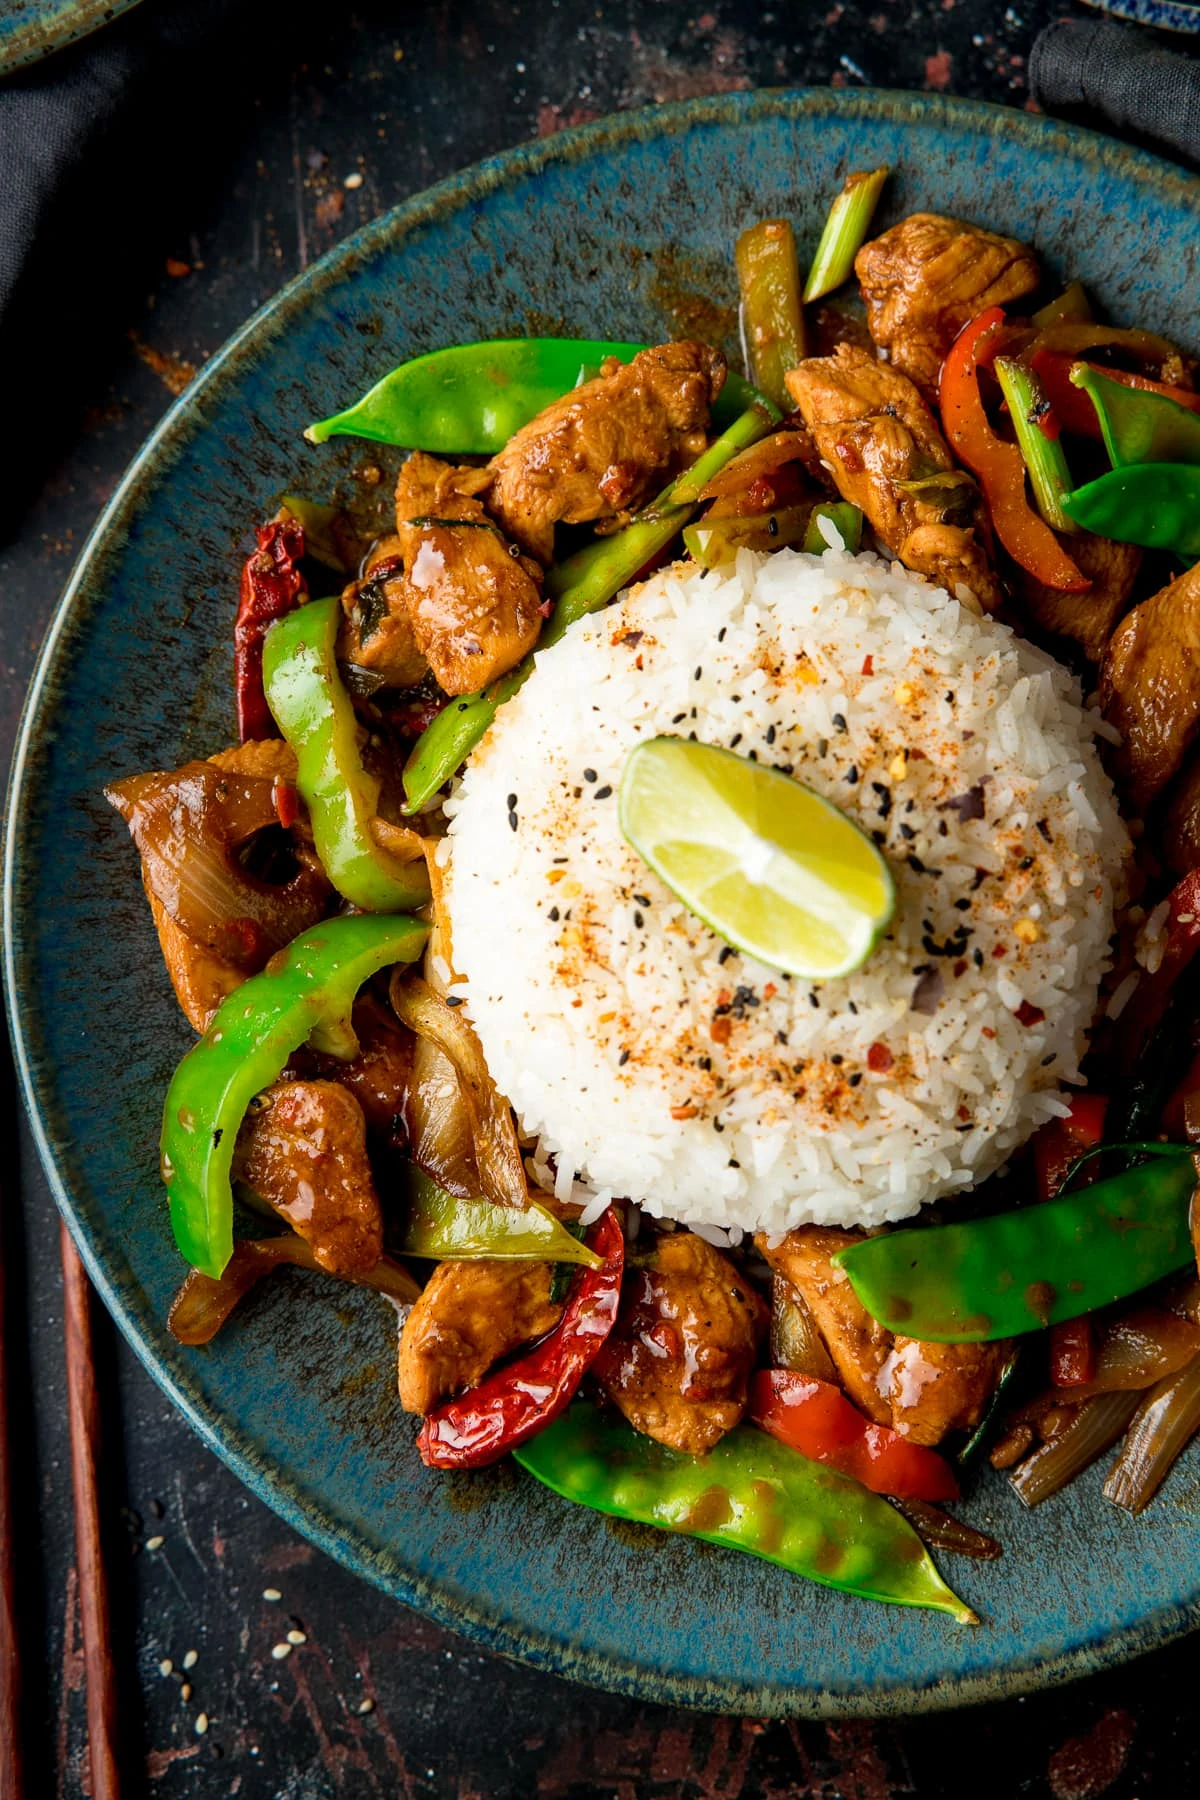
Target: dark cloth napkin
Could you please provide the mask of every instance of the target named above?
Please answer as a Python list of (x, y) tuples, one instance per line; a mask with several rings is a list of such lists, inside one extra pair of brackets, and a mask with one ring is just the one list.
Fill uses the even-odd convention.
[(1045, 112), (1132, 138), (1194, 164), (1200, 164), (1200, 61), (1163, 44), (1160, 39), (1111, 21), (1064, 19), (1045, 28), (1036, 39), (1029, 59), (1029, 84), (1032, 97)]

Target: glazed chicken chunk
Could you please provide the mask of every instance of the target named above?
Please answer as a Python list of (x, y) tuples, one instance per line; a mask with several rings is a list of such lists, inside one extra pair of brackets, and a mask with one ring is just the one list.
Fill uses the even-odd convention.
[(594, 1375), (605, 1394), (637, 1430), (678, 1450), (702, 1455), (741, 1420), (747, 1406), (749, 1377), (769, 1319), (766, 1306), (733, 1263), (696, 1234), (682, 1229), (659, 1238), (654, 1267), (633, 1272), (626, 1282), (618, 1321), (594, 1365)]
[(805, 1227), (794, 1230), (774, 1246), (765, 1235), (755, 1241), (770, 1266), (792, 1284), (809, 1308), (851, 1400), (876, 1423), (890, 1426), (919, 1445), (934, 1446), (951, 1430), (971, 1430), (979, 1422), (1009, 1354), (1007, 1343), (937, 1344), (893, 1334), (870, 1317), (855, 1294), (847, 1276), (831, 1261), (836, 1253), (857, 1240), (852, 1234), (831, 1228)]
[(428, 671), (428, 663), (417, 646), (404, 577), (404, 558), (400, 537), (392, 535), (381, 540), (372, 551), (361, 581), (350, 583), (342, 594), (343, 619), (337, 647), (338, 661), (365, 670), (387, 687), (403, 688), (417, 685)]
[(1006, 306), (1037, 289), (1041, 272), (1034, 254), (1018, 241), (945, 216), (920, 213), (906, 218), (860, 250), (854, 267), (864, 293), (871, 336), (897, 370), (911, 378), (929, 398), (935, 396), (943, 358), (962, 327), (991, 306)]
[[(986, 523), (979, 494), (969, 478), (957, 472), (933, 415), (910, 379), (857, 346), (843, 345), (831, 357), (807, 359), (786, 376), (790, 391), (842, 496), (862, 509), (880, 541), (908, 567), (955, 594), (965, 584), (984, 611), (993, 611), (1002, 598), (986, 545)], [(910, 491), (913, 482), (922, 482), (921, 492)]]
[(1059, 536), (1066, 552), (1092, 584), (1088, 591), (1079, 594), (1051, 588), (1021, 571), (1021, 592), (1031, 616), (1044, 629), (1075, 640), (1092, 663), (1100, 663), (1112, 632), (1128, 605), (1142, 561), (1142, 552), (1138, 547), (1082, 532)]
[(1134, 805), (1142, 810), (1159, 794), (1180, 767), (1200, 728), (1200, 563), (1133, 609), (1113, 634), (1101, 671), (1101, 699), (1104, 715), (1121, 733), (1123, 741), (1118, 761)]
[(680, 341), (641, 351), (628, 366), (609, 358), (599, 375), (550, 406), (517, 433), (493, 460), (489, 507), (511, 537), (544, 564), (553, 559), (555, 523), (582, 524), (603, 520), (643, 503), (675, 468), (694, 459), (705, 447), (710, 407), (723, 385), (726, 366), (722, 353), (698, 342)]
[(472, 694), (515, 666), (536, 642), (542, 622), (541, 569), (527, 557), (522, 556), (487, 513), (476, 494), (487, 479), (485, 471), (454, 467), (419, 451), (402, 466), (396, 490), (397, 543), (404, 574), (384, 581), (387, 610), (407, 616), (415, 646), (447, 695)]
[(425, 1415), (446, 1398), (478, 1384), (496, 1361), (551, 1330), (562, 1316), (562, 1303), (550, 1300), (552, 1267), (545, 1263), (481, 1259), (441, 1261), (409, 1313), (400, 1339), (398, 1369), (399, 1396), (405, 1411)]
[(232, 1174), (290, 1224), (311, 1246), (318, 1264), (332, 1273), (351, 1274), (374, 1267), (382, 1253), (382, 1216), (366, 1151), (364, 1114), (355, 1097), (336, 1082), (320, 1081), (279, 1081), (253, 1101), (238, 1137)]

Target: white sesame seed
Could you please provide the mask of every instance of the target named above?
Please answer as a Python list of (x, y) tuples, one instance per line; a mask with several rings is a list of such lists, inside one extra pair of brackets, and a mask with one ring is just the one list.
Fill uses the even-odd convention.
[(307, 1641), (306, 1634), (302, 1631), (294, 1629), (287, 1632), (287, 1641), (290, 1645), (295, 1646), (304, 1645)]
[(344, 188), (354, 190), (360, 188), (363, 184), (364, 178), (361, 172), (356, 171), (347, 176), (344, 181)]
[(146, 1540), (146, 1549), (150, 1551), (155, 1551), (162, 1547), (164, 1540), (163, 1535), (154, 1535)]
[(202, 1736), (207, 1733), (209, 1726), (209, 1719), (206, 1713), (202, 1712), (196, 1717), (194, 1728), (197, 1735)]
[(190, 1683), (185, 1682), (181, 1685), (180, 1692), (181, 1701), (186, 1702), (190, 1700), (193, 1690)]
[(172, 1674), (174, 1667), (173, 1661), (169, 1658), (165, 1658), (159, 1662), (158, 1667), (160, 1675), (164, 1677), (168, 1677)]
[(361, 1715), (365, 1715), (370, 1713), (374, 1710), (375, 1704), (373, 1698), (367, 1697), (360, 1702), (357, 1708), (357, 1712)]
[(276, 1660), (282, 1660), (291, 1654), (292, 1646), (286, 1642), (278, 1642), (273, 1647), (271, 1653), (272, 1657)]
[(182, 1666), (185, 1670), (189, 1670), (195, 1666), (198, 1660), (198, 1652), (194, 1649), (189, 1649), (184, 1656)]
[(282, 1597), (281, 1591), (273, 1587), (269, 1587), (263, 1590), (262, 1597), (264, 1601), (273, 1602), (278, 1602)]

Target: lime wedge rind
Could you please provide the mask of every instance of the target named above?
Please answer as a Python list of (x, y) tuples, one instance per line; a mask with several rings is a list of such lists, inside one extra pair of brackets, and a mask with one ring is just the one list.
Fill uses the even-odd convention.
[(814, 980), (839, 978), (862, 966), (890, 922), (895, 906), (895, 888), (885, 859), (854, 822), (822, 796), (786, 775), (722, 748), (680, 738), (660, 737), (639, 744), (626, 760), (620, 795), (620, 826), (627, 840), (678, 898), (721, 939), (768, 966)]

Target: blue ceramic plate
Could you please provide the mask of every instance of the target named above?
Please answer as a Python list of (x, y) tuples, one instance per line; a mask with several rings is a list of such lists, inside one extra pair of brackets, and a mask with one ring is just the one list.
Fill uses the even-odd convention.
[(1186, 0), (1087, 0), (1088, 4), (1115, 16), (1164, 30), (1193, 34), (1200, 32), (1200, 4), (1188, 4)]
[(22, 65), (31, 63), (70, 42), (88, 35), (135, 4), (138, 0), (0, 0), (0, 74)]
[(378, 1298), (288, 1272), (257, 1291), (210, 1349), (182, 1351), (162, 1324), (182, 1270), (170, 1239), (155, 1160), (161, 1094), (191, 1036), (167, 988), (129, 837), (100, 795), (105, 779), (203, 756), (233, 738), (229, 632), (247, 530), (292, 485), (318, 494), (364, 458), (347, 439), (314, 451), (299, 434), (402, 358), (456, 341), (534, 331), (653, 340), (676, 329), (728, 328), (735, 291), (730, 247), (747, 220), (787, 212), (810, 243), (824, 207), (849, 169), (891, 163), (890, 215), (932, 207), (998, 226), (1038, 245), (1053, 272), (1082, 278), (1111, 314), (1193, 341), (1200, 182), (1108, 141), (1017, 112), (932, 97), (821, 92), (731, 95), (617, 118), (497, 157), (376, 221), (283, 291), (211, 362), (135, 462), (88, 543), (49, 635), (24, 723), (11, 799), (7, 877), (7, 971), (21, 1075), (50, 1178), (102, 1294), (145, 1363), (209, 1443), (262, 1498), (321, 1547), (388, 1591), (496, 1649), (595, 1683), (660, 1700), (761, 1714), (909, 1711), (1026, 1690), (1113, 1662), (1182, 1632), (1200, 1618), (1200, 1455), (1192, 1454), (1138, 1524), (1103, 1503), (1096, 1475), (1032, 1515), (990, 1474), (967, 1513), (1006, 1544), (1000, 1563), (951, 1570), (986, 1624), (962, 1630), (938, 1616), (859, 1603), (739, 1555), (611, 1523), (548, 1495), (512, 1467), (449, 1479), (424, 1471), (394, 1393), (395, 1318)]

